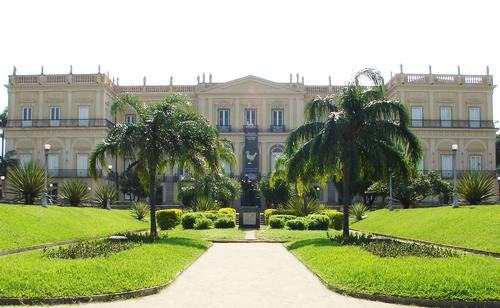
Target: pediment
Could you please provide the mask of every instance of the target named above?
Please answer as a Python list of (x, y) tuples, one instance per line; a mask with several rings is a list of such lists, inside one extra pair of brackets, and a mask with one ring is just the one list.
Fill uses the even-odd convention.
[(216, 84), (212, 86), (208, 87), (200, 92), (207, 93), (236, 93), (240, 94), (273, 93), (277, 94), (280, 93), (294, 93), (301, 92), (301, 90), (287, 85), (287, 84), (278, 83), (254, 76), (250, 75), (245, 77), (234, 80), (224, 83)]

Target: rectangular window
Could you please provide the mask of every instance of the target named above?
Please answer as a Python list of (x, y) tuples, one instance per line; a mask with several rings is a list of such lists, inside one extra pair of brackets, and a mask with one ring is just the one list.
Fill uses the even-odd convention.
[(58, 107), (49, 107), (49, 112), (50, 126), (60, 126), (60, 108)]
[(77, 154), (77, 173), (76, 171), (77, 177), (84, 177), (88, 176), (88, 154)]
[(411, 122), (412, 127), (423, 127), (423, 107), (411, 107)]
[(89, 106), (79, 106), (78, 109), (78, 126), (82, 126), (85, 127), (89, 126)]
[(471, 171), (480, 171), (481, 169), (481, 156), (477, 155), (471, 155), (469, 158), (469, 167)]
[(256, 116), (257, 112), (256, 109), (245, 109), (245, 126), (250, 127), (255, 126), (257, 125), (257, 121)]
[(58, 176), (59, 174), (59, 154), (49, 154), (48, 157), (48, 171), (51, 176)]
[(32, 160), (32, 154), (26, 153), (22, 154), (20, 154), (19, 157), (21, 165), (25, 166), (25, 165), (29, 164)]
[(223, 108), (225, 109), (218, 109), (218, 116), (217, 125), (220, 127), (226, 127), (230, 125), (230, 118), (229, 120), (230, 113), (229, 109)]
[(479, 128), (480, 126), (480, 108), (478, 107), (469, 107), (469, 127), (474, 128)]
[(136, 122), (136, 115), (134, 114), (129, 114), (125, 115), (125, 123), (128, 124), (132, 124)]
[(22, 110), (22, 126), (25, 127), (31, 127), (32, 125), (32, 108), (30, 107), (23, 107)]
[(451, 155), (441, 155), (441, 167), (442, 177), (445, 178), (452, 178), (453, 176), (453, 156)]
[(440, 117), (441, 127), (452, 127), (452, 108), (450, 107), (441, 107), (440, 110)]
[(272, 126), (281, 127), (284, 125), (284, 113), (283, 109), (273, 109), (272, 112)]

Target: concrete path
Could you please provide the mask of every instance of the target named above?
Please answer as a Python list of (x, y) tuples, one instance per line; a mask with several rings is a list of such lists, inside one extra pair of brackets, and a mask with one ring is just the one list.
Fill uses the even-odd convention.
[(245, 240), (256, 240), (255, 231), (255, 229), (249, 229), (245, 230)]
[(272, 243), (215, 243), (211, 248), (169, 286), (158, 294), (141, 298), (108, 303), (85, 304), (80, 306), (97, 308), (114, 307), (177, 307), (186, 308), (197, 307), (216, 308), (235, 307), (239, 308), (254, 307), (262, 308), (301, 307), (323, 308), (342, 307), (397, 307), (395, 305), (356, 299), (340, 295), (329, 290), (300, 262), (280, 244)]

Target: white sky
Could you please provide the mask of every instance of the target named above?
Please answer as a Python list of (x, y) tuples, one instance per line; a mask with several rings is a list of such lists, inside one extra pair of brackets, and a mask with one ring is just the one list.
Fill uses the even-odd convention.
[[(146, 74), (148, 84), (168, 84), (170, 75), (174, 75), (174, 84), (195, 84), (197, 74), (212, 72), (214, 82), (226, 81), (251, 74), (278, 82), (288, 82), (289, 73), (304, 75), (306, 84), (327, 84), (329, 74), (334, 84), (340, 84), (350, 79), (354, 72), (367, 66), (378, 68), (388, 79), (391, 71), (397, 73), (402, 62), (406, 73), (427, 73), (429, 63), (433, 68), (433, 73), (455, 73), (459, 64), (463, 74), (486, 74), (486, 65), (490, 65), (490, 73), (497, 76), (500, 71), (500, 1), (426, 1), (330, 1), (256, 1), (187, 1), (89, 1), (35, 1), (7, 0), (0, 3), (0, 30), (2, 41), (0, 48), (0, 81), (6, 85), (14, 64), (19, 74), (39, 74), (41, 65), (45, 66), (45, 73), (68, 73), (72, 63), (74, 73), (97, 73), (97, 65), (101, 64), (103, 72), (109, 71), (111, 76), (120, 76), (120, 84), (142, 84), (142, 79)], [(500, 109), (497, 105), (500, 95), (497, 88), (494, 98), (494, 120), (500, 120)], [(0, 91), (0, 107), (7, 105), (7, 90)]]

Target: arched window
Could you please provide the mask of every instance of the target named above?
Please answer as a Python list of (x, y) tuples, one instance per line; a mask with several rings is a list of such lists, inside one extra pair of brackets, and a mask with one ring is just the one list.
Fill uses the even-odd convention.
[(270, 169), (271, 173), (275, 171), (276, 167), (276, 162), (278, 159), (278, 158), (284, 154), (284, 147), (281, 145), (275, 145), (271, 148), (270, 153)]

